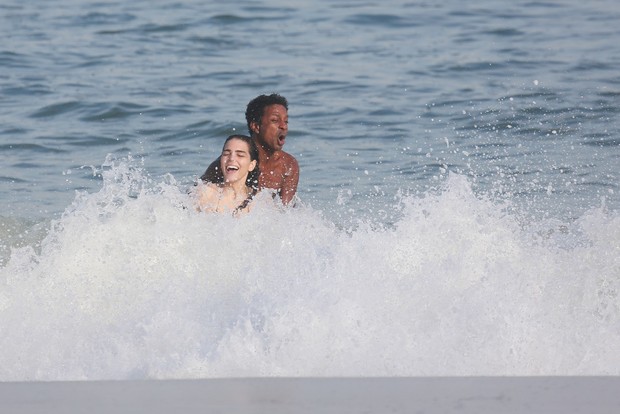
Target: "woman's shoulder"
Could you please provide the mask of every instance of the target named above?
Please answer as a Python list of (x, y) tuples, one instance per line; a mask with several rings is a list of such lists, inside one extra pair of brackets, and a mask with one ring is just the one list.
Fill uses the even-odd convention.
[(200, 210), (211, 210), (217, 203), (219, 196), (219, 186), (216, 184), (208, 182), (201, 182), (196, 187), (195, 192)]

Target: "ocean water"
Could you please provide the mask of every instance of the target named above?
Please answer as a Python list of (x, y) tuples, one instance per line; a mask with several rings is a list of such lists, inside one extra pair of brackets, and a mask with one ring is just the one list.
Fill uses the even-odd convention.
[[(215, 2), (87, 2), (74, 0), (21, 2), (6, 0), (0, 9), (0, 144), (2, 151), (0, 178), (0, 381), (40, 380), (250, 377), (263, 376), (620, 375), (620, 316), (620, 138), (620, 12), (613, 1), (481, 1), (465, 5), (457, 1)], [(260, 93), (279, 92), (289, 99), (290, 130), (285, 149), (297, 157), (301, 168), (298, 207), (288, 210), (261, 199), (251, 214), (240, 218), (195, 213), (187, 190), (217, 155), (227, 134), (246, 131), (244, 112), (247, 102)]]

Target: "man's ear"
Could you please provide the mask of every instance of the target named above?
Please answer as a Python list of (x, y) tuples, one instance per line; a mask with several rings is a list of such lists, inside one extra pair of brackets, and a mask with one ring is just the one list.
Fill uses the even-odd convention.
[(257, 162), (258, 161), (255, 160), (251, 161), (251, 162), (249, 166), (249, 171), (254, 171), (254, 170), (256, 167)]
[(258, 134), (260, 130), (260, 128), (259, 124), (253, 121), (250, 124), (250, 128), (253, 133)]

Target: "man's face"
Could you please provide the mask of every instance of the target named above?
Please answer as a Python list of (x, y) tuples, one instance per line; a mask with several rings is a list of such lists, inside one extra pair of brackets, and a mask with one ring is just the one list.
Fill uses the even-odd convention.
[(274, 151), (282, 150), (285, 143), (286, 136), (288, 131), (288, 114), (286, 109), (283, 105), (276, 104), (265, 107), (263, 115), (261, 119), (260, 125), (252, 124), (253, 130), (257, 135), (257, 142), (266, 149), (270, 149)]

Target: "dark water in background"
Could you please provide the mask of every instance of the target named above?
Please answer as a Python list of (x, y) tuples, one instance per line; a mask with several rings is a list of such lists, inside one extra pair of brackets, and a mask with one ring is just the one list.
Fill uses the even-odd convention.
[[(3, 204), (0, 222), (0, 380), (264, 376), (561, 375), (619, 374), (620, 268), (619, 166), (620, 150), (620, 12), (615, 1), (478, 2), (359, 1), (257, 2), (153, 1), (111, 2), (5, 0), (0, 7), (0, 194)], [(187, 200), (185, 190), (219, 152), (224, 138), (234, 131), (245, 132), (244, 107), (256, 94), (278, 92), (289, 98), (290, 130), (285, 149), (297, 157), (301, 168), (299, 195), (303, 207), (280, 214), (258, 208), (242, 220), (179, 209)]]
[(7, 0), (0, 7), (0, 139), (3, 156), (0, 193), (5, 203), (4, 216), (47, 218), (58, 215), (72, 201), (76, 188), (97, 191), (101, 184), (90, 166), (100, 167), (107, 154), (140, 158), (149, 174), (156, 177), (170, 172), (178, 181), (190, 183), (219, 151), (222, 141), (232, 130), (246, 131), (243, 113), (248, 100), (261, 93), (279, 92), (290, 100), (290, 133), (286, 149), (297, 157), (301, 166), (300, 198), (320, 209), (337, 210), (336, 196), (344, 194), (355, 209), (401, 190), (414, 193), (435, 185), (450, 171), (468, 175), (478, 190), (501, 194), (542, 211), (570, 218), (605, 199), (608, 206), (618, 208), (620, 65), (620, 12), (613, 1), (510, 2), (484, 1), (466, 5), (459, 1), (321, 2), (103, 2), (19, 2)]

